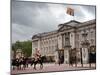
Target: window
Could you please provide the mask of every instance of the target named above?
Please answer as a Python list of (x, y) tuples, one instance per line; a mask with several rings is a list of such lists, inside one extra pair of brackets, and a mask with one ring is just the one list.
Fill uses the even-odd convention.
[(49, 44), (51, 44), (51, 41), (49, 39)]
[(93, 31), (91, 31), (91, 38), (93, 38)]
[(54, 44), (54, 40), (52, 40), (53, 45)]
[(94, 43), (94, 39), (91, 39), (91, 44), (93, 44)]
[(50, 47), (49, 45), (49, 49), (50, 51)]
[(76, 34), (76, 39), (79, 40), (79, 34)]
[(71, 34), (71, 37), (73, 37), (73, 34)]

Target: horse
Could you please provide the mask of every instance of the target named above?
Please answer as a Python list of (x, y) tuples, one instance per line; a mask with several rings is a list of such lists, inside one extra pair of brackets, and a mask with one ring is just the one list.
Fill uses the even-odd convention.
[[(14, 58), (16, 59), (12, 59), (12, 66), (14, 71), (16, 66), (17, 70), (22, 70), (26, 68), (26, 61), (28, 61), (24, 58)], [(23, 66), (23, 67), (22, 68), (22, 66)]]
[(39, 64), (40, 64), (40, 69), (43, 69), (43, 63), (44, 57), (42, 56), (41, 55), (38, 59), (32, 58), (31, 67), (34, 63), (34, 68), (32, 68), (36, 70), (36, 65)]
[(18, 71), (19, 67), (20, 63), (19, 65), (19, 59), (18, 58), (14, 58), (14, 60), (13, 58), (11, 62), (12, 68), (14, 71), (16, 67)]
[(15, 68), (16, 67), (17, 67), (16, 63), (16, 59), (12, 59), (11, 63), (13, 71)]
[(22, 67), (19, 69), (26, 70), (24, 69), (28, 68), (29, 63), (31, 66), (34, 64), (34, 60), (32, 58), (24, 57), (23, 57), (21, 61), (19, 63), (19, 68), (22, 64)]
[(44, 68), (43, 67), (43, 60), (46, 59), (42, 56), (40, 57), (36, 60), (35, 58), (25, 58), (27, 57), (22, 58), (18, 58), (12, 59), (12, 66), (14, 71), (16, 66), (17, 70), (26, 70), (24, 69), (28, 68), (29, 63), (32, 67), (34, 65), (33, 69), (37, 70), (36, 69), (36, 65), (39, 64), (40, 64), (40, 69)]

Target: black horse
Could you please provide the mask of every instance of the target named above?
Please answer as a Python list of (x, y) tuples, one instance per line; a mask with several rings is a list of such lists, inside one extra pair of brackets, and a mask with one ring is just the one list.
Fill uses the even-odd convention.
[(13, 70), (14, 70), (16, 66), (17, 70), (26, 70), (24, 69), (28, 68), (29, 63), (32, 67), (34, 64), (34, 68), (32, 68), (36, 70), (36, 65), (39, 64), (40, 64), (40, 69), (44, 68), (43, 67), (43, 62), (45, 58), (46, 57), (42, 56), (40, 57), (38, 58), (40, 59), (35, 60), (35, 58), (25, 58), (27, 57), (23, 58), (18, 58), (20, 59), (16, 58), (18, 59), (12, 59), (12, 64)]
[(15, 67), (17, 67), (16, 63), (16, 59), (12, 59), (11, 62), (12, 68), (14, 71)]
[(43, 63), (45, 58), (46, 57), (43, 56), (39, 57), (36, 61), (35, 58), (32, 58), (31, 67), (34, 63), (34, 68), (32, 68), (36, 70), (36, 65), (39, 64), (40, 64), (40, 69), (43, 69)]
[[(13, 71), (16, 67), (17, 69), (18, 70), (22, 70), (26, 68), (26, 61), (28, 61), (24, 58), (14, 58), (16, 59), (12, 59), (11, 63), (12, 61), (12, 65)], [(22, 66), (23, 66), (23, 67), (22, 68)]]
[(12, 59), (11, 63), (13, 71), (14, 69), (15, 71), (15, 68), (19, 69), (20, 64), (19, 63), (19, 59), (17, 58), (13, 58), (15, 59)]

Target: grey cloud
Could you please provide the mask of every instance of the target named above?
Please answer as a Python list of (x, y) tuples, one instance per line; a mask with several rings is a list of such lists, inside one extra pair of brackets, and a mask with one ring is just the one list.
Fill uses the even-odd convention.
[[(44, 3), (28, 2), (12, 1), (12, 18), (11, 16), (12, 20), (12, 42), (14, 42), (18, 40), (24, 40), (31, 39), (32, 35), (36, 34), (37, 33), (47, 32), (50, 31), (57, 29), (58, 24), (65, 22), (67, 22), (68, 19), (67, 18), (66, 12), (65, 9), (66, 9), (68, 5), (64, 4), (50, 4)], [(75, 8), (75, 13), (77, 14), (74, 14), (78, 17), (82, 17), (87, 16), (83, 14), (85, 13), (81, 11), (81, 9), (78, 11), (76, 11), (77, 8), (80, 7), (86, 11), (86, 12), (90, 12), (94, 17), (95, 10), (94, 12), (94, 7), (82, 6), (74, 5), (76, 6), (70, 5), (74, 8)]]

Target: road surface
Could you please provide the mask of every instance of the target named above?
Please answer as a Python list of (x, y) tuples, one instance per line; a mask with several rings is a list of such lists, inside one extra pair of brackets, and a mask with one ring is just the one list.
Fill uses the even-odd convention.
[(51, 63), (53, 64), (44, 64), (44, 65), (43, 69), (40, 69), (40, 65), (39, 64), (36, 66), (37, 70), (33, 69), (34, 68), (30, 66), (24, 70), (13, 70), (12, 69), (11, 74), (17, 74), (30, 73), (36, 73), (40, 72), (38, 73), (43, 72), (51, 72), (64, 71), (78, 70), (88, 70), (95, 69), (95, 64), (92, 64), (90, 68), (89, 65), (90, 64), (86, 64), (82, 65), (84, 66), (83, 68), (81, 64), (76, 65), (78, 66), (76, 68), (75, 65), (71, 66), (70, 66), (67, 64), (61, 64), (60, 66), (57, 64)]

